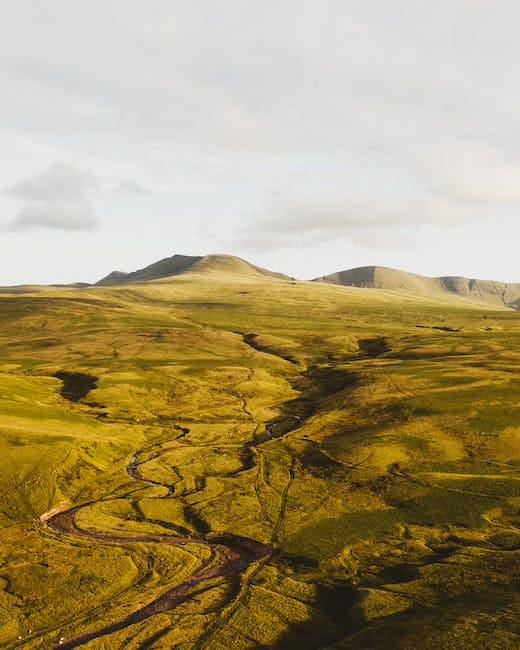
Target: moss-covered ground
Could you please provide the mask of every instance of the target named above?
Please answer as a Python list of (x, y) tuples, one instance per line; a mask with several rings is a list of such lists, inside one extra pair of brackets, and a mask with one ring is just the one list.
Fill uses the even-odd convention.
[[(208, 547), (201, 542), (213, 533), (231, 533), (272, 545), (272, 554), (238, 574), (207, 581), (176, 607), (86, 644), (93, 649), (404, 648), (519, 648), (520, 639), (520, 314), (458, 303), (322, 284), (201, 273), (164, 281), (114, 287), (0, 289), (0, 648), (46, 648), (124, 617), (192, 574), (208, 557)], [(47, 511), (90, 503), (75, 514), (77, 527), (103, 535), (193, 537), (193, 543), (180, 546), (147, 541), (109, 542), (59, 533), (39, 518)], [(134, 456), (134, 477), (127, 470)]]

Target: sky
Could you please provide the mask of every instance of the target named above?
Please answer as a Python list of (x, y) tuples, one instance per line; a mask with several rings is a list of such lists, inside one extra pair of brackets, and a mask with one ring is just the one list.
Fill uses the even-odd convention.
[(520, 241), (520, 89), (518, 81), (520, 4), (512, 0), (218, 0), (16, 0), (0, 0), (0, 285), (94, 282), (114, 270), (131, 271), (174, 254), (232, 253), (264, 267), (304, 279), (363, 265), (383, 265), (431, 276), (452, 275), (519, 282), (518, 246)]

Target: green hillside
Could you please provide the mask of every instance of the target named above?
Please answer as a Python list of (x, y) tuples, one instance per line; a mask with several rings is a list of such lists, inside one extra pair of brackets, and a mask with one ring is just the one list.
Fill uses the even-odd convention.
[(519, 647), (520, 581), (520, 314), (497, 304), (476, 303), (426, 291), (405, 292), (296, 281), (266, 274), (236, 258), (209, 256), (185, 265), (180, 275), (157, 275), (148, 283), (143, 275), (107, 286), (0, 288), (0, 584), (0, 647), (123, 649), (383, 648), (410, 649), (464, 648), (515, 649)]
[(99, 286), (106, 286), (147, 281), (169, 278), (187, 273), (221, 273), (235, 275), (270, 277), (282, 279), (288, 279), (282, 274), (272, 272), (253, 265), (242, 259), (234, 256), (213, 254), (205, 256), (193, 256), (175, 255), (169, 258), (165, 258), (142, 269), (128, 273), (118, 271), (114, 271), (96, 283)]
[(520, 298), (520, 284), (491, 281), (449, 276), (432, 278), (380, 266), (370, 266), (357, 268), (335, 273), (315, 279), (316, 282), (322, 282), (354, 287), (371, 288), (431, 296), (461, 298), (466, 300), (517, 309)]

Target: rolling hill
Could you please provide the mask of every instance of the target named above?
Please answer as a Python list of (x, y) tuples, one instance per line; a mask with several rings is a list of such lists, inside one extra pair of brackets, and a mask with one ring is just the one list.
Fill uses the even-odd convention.
[(381, 289), (403, 293), (418, 294), (429, 296), (444, 294), (487, 304), (500, 305), (515, 309), (520, 309), (520, 284), (447, 276), (432, 278), (380, 266), (366, 266), (335, 273), (315, 279), (314, 281), (353, 287)]
[(517, 650), (520, 646), (520, 409), (520, 344), (519, 313), (499, 305), (472, 301), (424, 288), (385, 290), (283, 280), (230, 256), (175, 257), (132, 274), (115, 286), (33, 286), (0, 289), (0, 456), (0, 648), (128, 650), (186, 648), (205, 650), (391, 648), (396, 650), (483, 647), (493, 650)]
[(193, 256), (175, 255), (165, 258), (146, 267), (129, 273), (114, 271), (96, 283), (97, 286), (104, 286), (125, 284), (162, 279), (187, 273), (219, 273), (251, 277), (289, 279), (288, 276), (258, 267), (238, 257), (227, 255), (212, 254), (204, 256)]
[[(344, 286), (385, 290), (398, 293), (420, 295), (430, 298), (458, 298), (488, 305), (501, 306), (518, 310), (520, 306), (520, 283), (510, 283), (453, 276), (427, 277), (382, 266), (366, 266), (343, 271), (316, 278), (312, 281)], [(114, 271), (97, 282), (96, 286), (107, 286), (161, 280), (190, 273), (203, 274), (221, 274), (250, 279), (264, 279), (268, 278), (288, 280), (288, 276), (256, 266), (238, 257), (228, 255), (213, 254), (204, 256), (174, 255), (132, 272)]]
[[(313, 282), (325, 283), (351, 287), (389, 291), (435, 299), (458, 299), (498, 307), (503, 307), (520, 310), (520, 283), (508, 283), (451, 276), (435, 277), (427, 277), (381, 266), (367, 266), (334, 273), (314, 279)], [(109, 286), (162, 280), (188, 274), (205, 275), (221, 275), (248, 280), (274, 279), (289, 280), (289, 276), (256, 266), (236, 256), (217, 254), (202, 256), (192, 256), (178, 255), (162, 259), (143, 268), (130, 272), (114, 271), (97, 282), (95, 286)]]

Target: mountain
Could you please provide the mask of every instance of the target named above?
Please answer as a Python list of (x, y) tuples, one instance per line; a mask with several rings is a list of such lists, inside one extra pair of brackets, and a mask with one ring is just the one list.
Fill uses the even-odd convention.
[[(399, 293), (441, 298), (450, 296), (476, 302), (520, 310), (520, 284), (473, 279), (461, 277), (447, 276), (432, 278), (381, 266), (366, 266), (343, 271), (314, 279), (313, 281), (352, 287), (379, 289)], [(258, 267), (238, 257), (227, 255), (213, 254), (204, 256), (195, 256), (175, 255), (165, 258), (146, 267), (129, 273), (118, 271), (114, 271), (97, 282), (98, 287), (159, 280), (190, 273), (232, 276), (251, 279), (267, 278), (289, 280), (288, 276)]]
[(451, 276), (431, 278), (381, 266), (369, 266), (356, 268), (335, 273), (315, 279), (314, 281), (353, 287), (368, 288), (373, 288), (404, 293), (418, 294), (430, 296), (435, 295), (449, 295), (473, 301), (505, 306), (515, 309), (520, 309), (520, 283), (508, 283)]
[(198, 273), (220, 273), (229, 275), (285, 279), (290, 279), (282, 274), (269, 271), (251, 264), (243, 259), (234, 256), (213, 254), (205, 256), (193, 256), (175, 255), (169, 258), (165, 258), (146, 267), (129, 273), (114, 271), (97, 282), (96, 285), (101, 286), (115, 285), (156, 280), (193, 272)]

